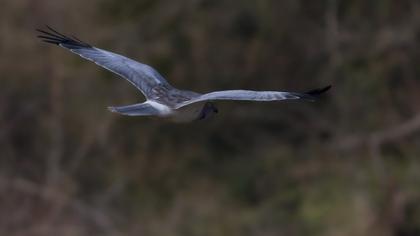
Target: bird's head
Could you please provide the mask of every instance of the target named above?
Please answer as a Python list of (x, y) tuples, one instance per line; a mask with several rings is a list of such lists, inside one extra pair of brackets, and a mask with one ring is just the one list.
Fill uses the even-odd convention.
[(211, 102), (206, 102), (203, 107), (201, 111), (198, 119), (201, 120), (208, 118), (218, 113), (218, 110), (216, 106)]

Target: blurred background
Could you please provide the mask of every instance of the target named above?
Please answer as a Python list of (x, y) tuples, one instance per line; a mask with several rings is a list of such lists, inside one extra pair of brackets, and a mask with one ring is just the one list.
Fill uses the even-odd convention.
[[(355, 0), (351, 1), (269, 0), (92, 0), (88, 1), (24, 0), (0, 0), (0, 235), (241, 235), (273, 236), (278, 235), (420, 235), (420, 66), (420, 2), (415, 0)], [(115, 75), (60, 48), (42, 43), (36, 36), (35, 28), (43, 28), (45, 24), (99, 47), (125, 55), (151, 65), (163, 74), (174, 86), (199, 92), (239, 88), (243, 89), (303, 91), (332, 84), (334, 88), (315, 103), (282, 102), (272, 103), (218, 102), (219, 114), (213, 119), (187, 124), (174, 124), (160, 119), (120, 116), (107, 111), (106, 106), (132, 104), (144, 99), (133, 86)]]

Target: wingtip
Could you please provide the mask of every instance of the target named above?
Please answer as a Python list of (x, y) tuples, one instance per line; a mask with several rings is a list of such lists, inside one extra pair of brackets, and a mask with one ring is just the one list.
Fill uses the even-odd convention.
[(305, 93), (306, 94), (313, 96), (317, 96), (321, 94), (326, 92), (332, 88), (332, 85), (327, 85), (329, 86), (325, 86), (325, 87), (312, 90)]
[(327, 86), (323, 88), (324, 93), (325, 92), (331, 89), (332, 87), (332, 85), (327, 85)]
[(60, 45), (60, 43), (55, 41), (49, 40), (42, 40), (43, 42), (48, 43), (55, 44), (56, 45)]
[(40, 28), (34, 29), (38, 32), (42, 34), (38, 35), (37, 36), (37, 37), (42, 39), (42, 41), (58, 45), (65, 44), (74, 47), (74, 46), (79, 47), (93, 47), (89, 44), (84, 42), (76, 37), (72, 36), (71, 37), (67, 36), (66, 35), (59, 32), (53, 28), (47, 25), (45, 25), (45, 29), (38, 29)]

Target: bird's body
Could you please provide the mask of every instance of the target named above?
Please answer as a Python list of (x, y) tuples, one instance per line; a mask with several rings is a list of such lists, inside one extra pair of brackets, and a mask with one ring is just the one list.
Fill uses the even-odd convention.
[(143, 93), (146, 99), (146, 102), (131, 105), (114, 107), (109, 107), (110, 111), (119, 113), (123, 115), (136, 116), (155, 116), (169, 118), (174, 121), (181, 122), (186, 122), (204, 119), (210, 115), (219, 112), (211, 101), (220, 100), (264, 101), (274, 101), (296, 99), (313, 100), (320, 94), (328, 90), (330, 86), (305, 93), (270, 91), (234, 90), (219, 91), (203, 94), (198, 93), (191, 91), (177, 89), (170, 85), (156, 70), (149, 66), (120, 55), (94, 47), (74, 37), (69, 37), (60, 33), (47, 26), (48, 30), (38, 30), (42, 35), (38, 36), (45, 42), (55, 44), (67, 49), (76, 54), (118, 75), (127, 80)]
[(200, 119), (200, 113), (203, 112), (205, 104), (203, 103), (197, 103), (190, 106), (186, 106), (179, 109), (175, 109), (173, 113), (169, 118), (173, 121), (178, 122), (189, 122), (193, 120), (196, 120)]

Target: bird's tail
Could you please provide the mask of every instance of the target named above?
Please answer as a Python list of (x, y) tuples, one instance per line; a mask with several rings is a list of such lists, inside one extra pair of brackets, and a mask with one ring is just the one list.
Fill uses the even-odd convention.
[(112, 112), (118, 113), (123, 115), (132, 116), (148, 116), (157, 115), (160, 113), (156, 109), (146, 102), (145, 103), (141, 103), (123, 106), (118, 106), (116, 107), (112, 106), (107, 108)]

